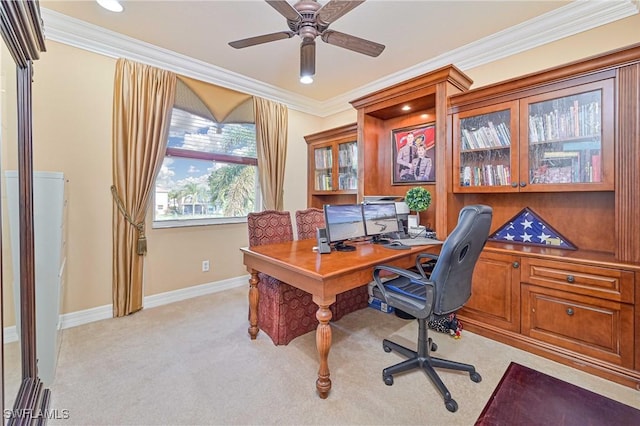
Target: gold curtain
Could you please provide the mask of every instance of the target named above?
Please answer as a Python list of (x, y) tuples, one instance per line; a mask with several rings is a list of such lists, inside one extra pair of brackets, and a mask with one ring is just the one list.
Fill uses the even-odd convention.
[(114, 317), (128, 315), (142, 309), (143, 285), (143, 256), (146, 252), (145, 217), (155, 179), (165, 156), (171, 113), (175, 95), (176, 77), (174, 73), (124, 59), (119, 59), (116, 65), (114, 89), (112, 134), (113, 142), (113, 185), (111, 189), (114, 200), (112, 217), (113, 227), (113, 263), (112, 268)]
[(288, 110), (284, 105), (254, 96), (254, 105), (258, 162), (259, 177), (263, 201), (263, 208), (281, 211), (283, 207), (283, 192), (287, 146), (288, 124)]

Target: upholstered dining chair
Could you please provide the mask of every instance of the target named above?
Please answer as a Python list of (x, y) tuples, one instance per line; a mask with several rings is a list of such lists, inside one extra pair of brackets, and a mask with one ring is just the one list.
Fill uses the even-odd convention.
[[(258, 327), (271, 338), (275, 345), (286, 345), (296, 337), (316, 329), (318, 322), (316, 315), (318, 307), (312, 300), (311, 294), (280, 281), (266, 274), (259, 273), (258, 289), (259, 293), (258, 316)], [(249, 213), (247, 220), (248, 225), (249, 245), (254, 246), (284, 242), (293, 240), (293, 231), (290, 212), (286, 212), (271, 210), (267, 210), (256, 213)]]
[[(368, 285), (364, 285), (354, 289), (341, 293), (336, 296), (336, 302), (330, 306), (333, 321), (337, 321), (345, 315), (368, 306)], [(316, 208), (307, 208), (309, 209), (299, 210), (295, 212), (297, 234), (299, 240), (305, 239), (316, 238), (316, 232), (317, 228), (325, 228), (325, 223), (324, 210)]]
[[(413, 369), (422, 369), (441, 394), (447, 409), (452, 412), (457, 411), (458, 405), (434, 368), (440, 368), (468, 372), (473, 382), (481, 382), (481, 377), (473, 365), (432, 357), (430, 353), (437, 350), (437, 346), (428, 335), (428, 321), (457, 311), (467, 302), (471, 295), (473, 270), (488, 237), (492, 219), (492, 208), (484, 205), (470, 205), (462, 208), (459, 214), (457, 225), (444, 242), (438, 255), (427, 253), (418, 254), (416, 266), (419, 273), (388, 265), (379, 265), (374, 268), (374, 284), (373, 293), (390, 306), (408, 313), (418, 320), (418, 339), (416, 351), (385, 339), (382, 344), (385, 352), (396, 351), (408, 359), (383, 370), (382, 375), (385, 384), (392, 385), (394, 375)], [(423, 259), (435, 260), (435, 264), (430, 273), (426, 273), (423, 267)], [(394, 273), (397, 277), (384, 280), (379, 276), (382, 271)]]

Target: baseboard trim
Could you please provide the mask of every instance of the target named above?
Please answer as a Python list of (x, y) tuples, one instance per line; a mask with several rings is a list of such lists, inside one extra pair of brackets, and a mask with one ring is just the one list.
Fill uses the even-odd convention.
[[(143, 302), (144, 309), (148, 309), (188, 299), (231, 289), (247, 285), (249, 277), (248, 275), (204, 284), (144, 297)], [(101, 320), (108, 319), (113, 317), (113, 306), (110, 304), (84, 310), (61, 315), (61, 328), (65, 329)], [(15, 325), (3, 328), (3, 340), (4, 344), (18, 341), (18, 337)]]

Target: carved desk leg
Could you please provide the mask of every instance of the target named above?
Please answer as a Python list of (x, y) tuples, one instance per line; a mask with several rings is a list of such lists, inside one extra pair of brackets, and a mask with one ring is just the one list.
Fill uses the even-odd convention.
[(329, 307), (332, 302), (320, 301), (314, 297), (314, 302), (319, 305), (316, 315), (319, 322), (316, 332), (316, 343), (320, 362), (316, 387), (321, 399), (327, 399), (331, 386), (330, 373), (328, 363), (328, 357), (331, 345), (332, 333), (329, 323), (332, 317)]
[(259, 330), (258, 325), (258, 310), (259, 292), (257, 287), (259, 280), (258, 275), (258, 271), (251, 269), (250, 273), (249, 286), (249, 292), (248, 296), (249, 300), (249, 321), (250, 325), (248, 329), (250, 336), (251, 340), (255, 340), (257, 336)]

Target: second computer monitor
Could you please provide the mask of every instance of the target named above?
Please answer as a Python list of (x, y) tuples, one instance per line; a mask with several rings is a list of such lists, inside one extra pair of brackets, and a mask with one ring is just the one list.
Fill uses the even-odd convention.
[(373, 236), (375, 238), (385, 234), (399, 231), (395, 203), (391, 202), (392, 203), (380, 203), (362, 204), (365, 225), (366, 236)]

